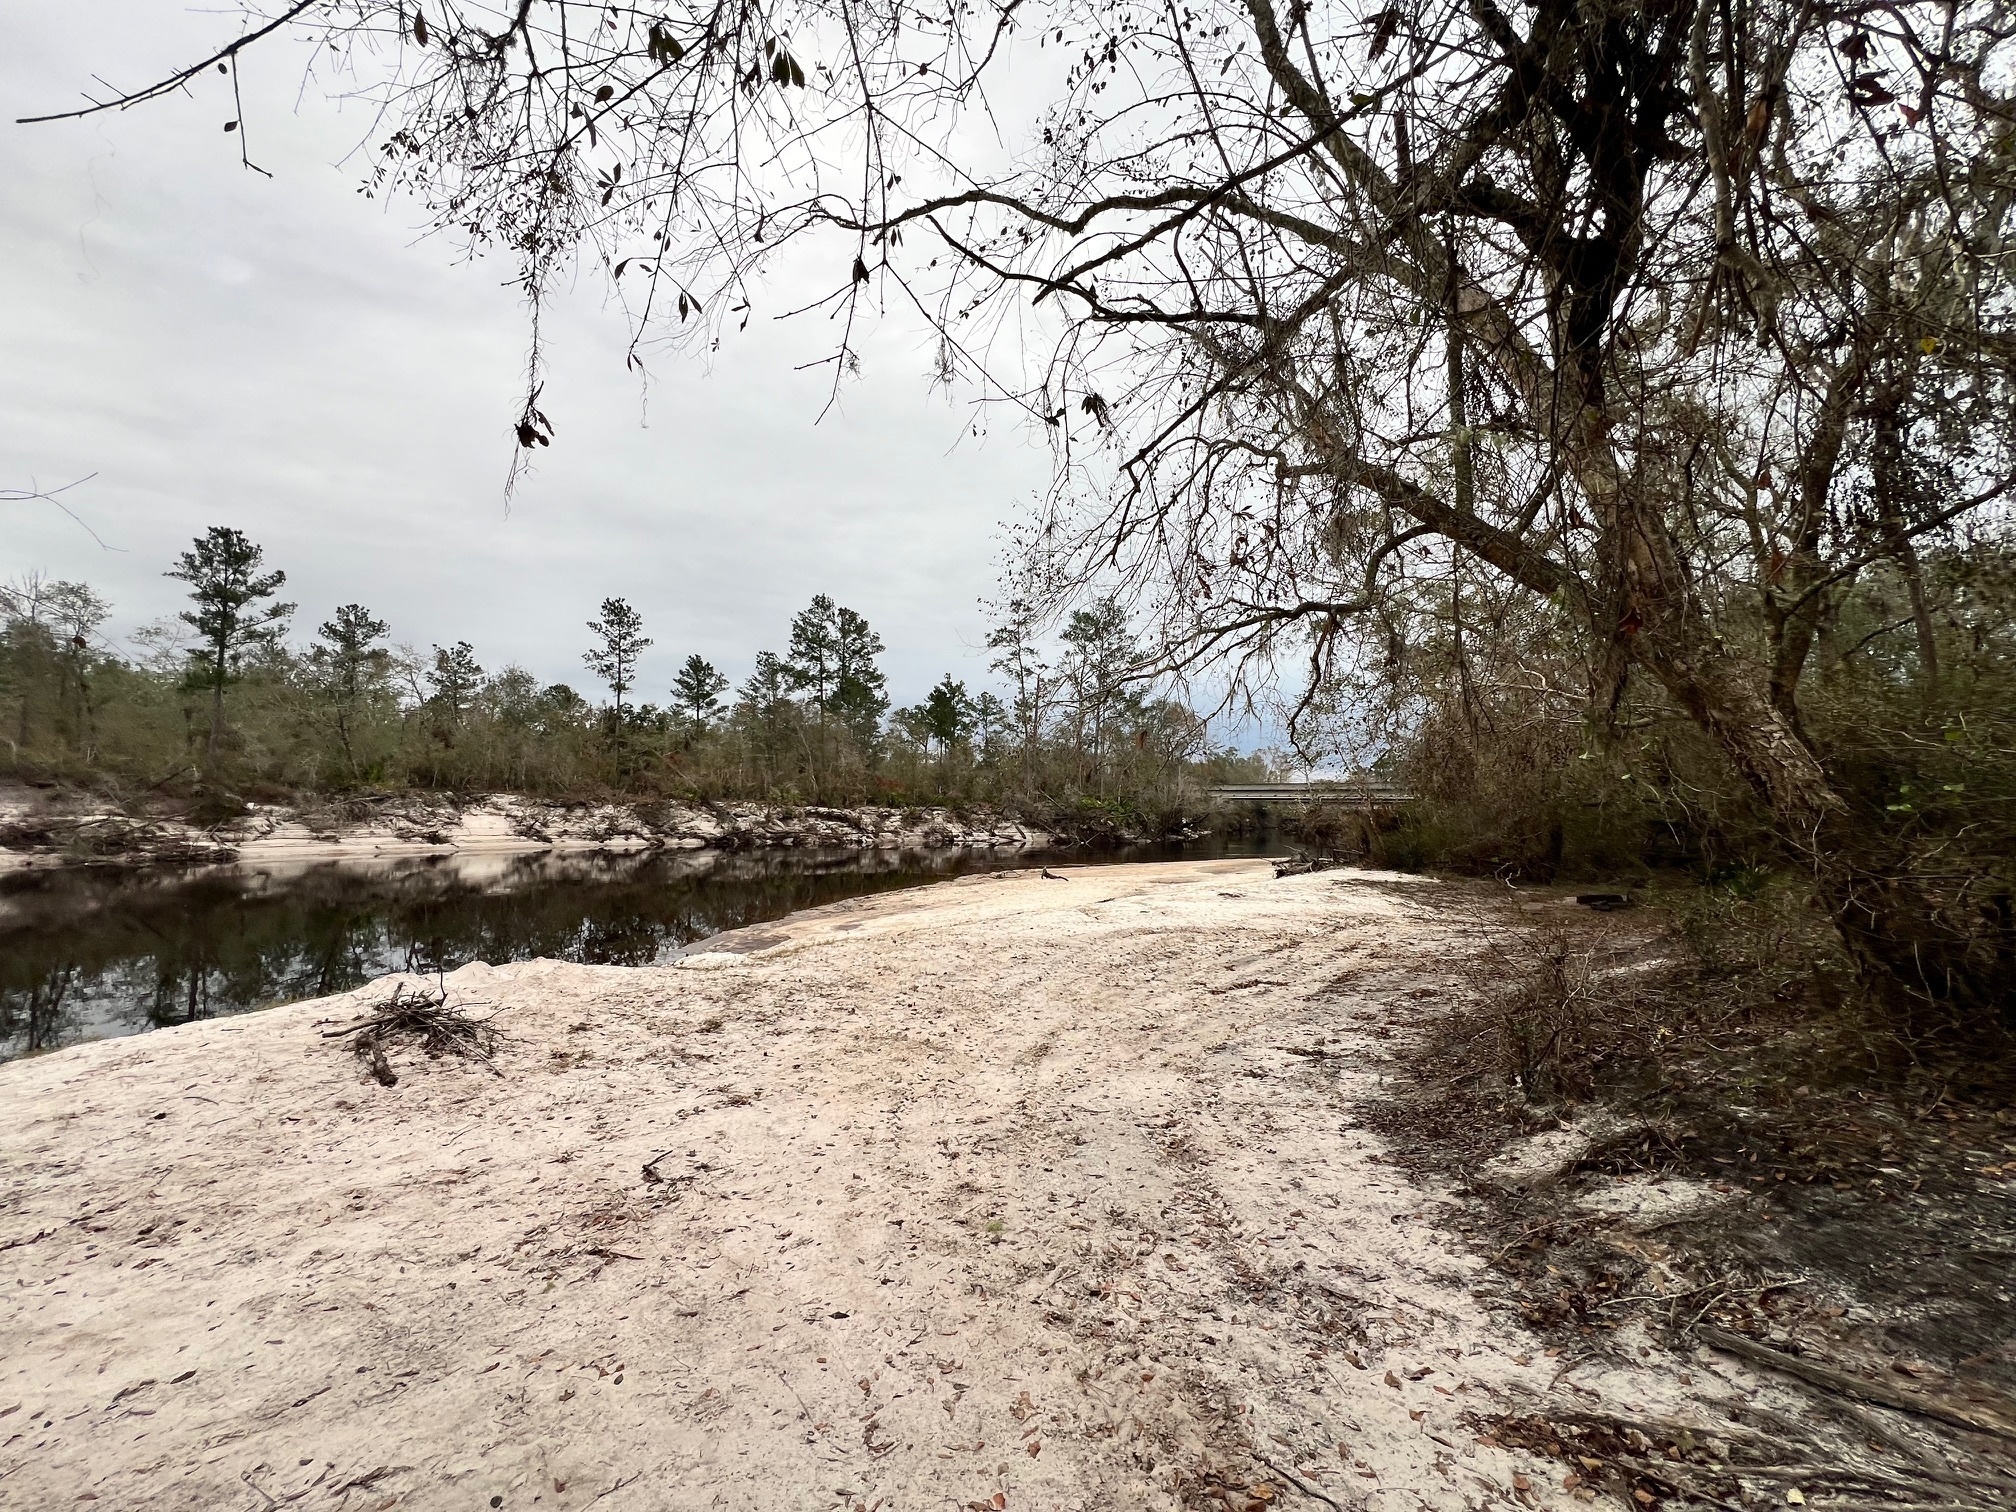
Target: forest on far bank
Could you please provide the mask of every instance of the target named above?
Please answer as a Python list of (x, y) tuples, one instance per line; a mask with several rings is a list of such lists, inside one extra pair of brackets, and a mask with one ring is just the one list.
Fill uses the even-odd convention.
[(781, 651), (762, 651), (739, 686), (697, 653), (686, 656), (665, 689), (640, 682), (641, 656), (653, 643), (640, 612), (620, 597), (607, 599), (581, 632), (585, 691), (511, 665), (492, 665), (467, 641), (420, 650), (394, 642), (392, 626), (361, 603), (346, 604), (302, 637), (281, 570), (242, 532), (218, 526), (196, 540), (167, 573), (189, 585), (190, 608), (140, 631), (124, 649), (102, 634), (113, 608), (91, 585), (25, 574), (0, 587), (0, 773), (27, 782), (87, 786), (118, 802), (176, 796), (224, 814), (242, 803), (358, 789), (508, 790), (567, 797), (609, 794), (827, 804), (981, 802), (1123, 828), (1167, 823), (1204, 805), (1209, 784), (1265, 777), (1265, 762), (1213, 745), (1205, 718), (1129, 676), (1141, 657), (1124, 609), (1109, 599), (1072, 613), (1049, 647), (1028, 605), (1010, 602), (988, 639), (990, 665), (1005, 691), (974, 690), (948, 673), (914, 706), (893, 706), (879, 662), (885, 645), (863, 616), (822, 594), (790, 621)]

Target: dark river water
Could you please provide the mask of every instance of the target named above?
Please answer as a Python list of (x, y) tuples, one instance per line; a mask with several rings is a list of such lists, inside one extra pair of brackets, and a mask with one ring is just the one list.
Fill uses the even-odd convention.
[(1237, 838), (1069, 855), (970, 851), (703, 851), (414, 857), (390, 861), (171, 870), (76, 869), (0, 875), (0, 1060), (98, 1038), (124, 1035), (346, 990), (383, 974), (546, 957), (601, 964), (642, 965), (669, 959), (696, 939), (839, 900), (970, 873), (1033, 865), (1203, 858), (1273, 853), (1260, 839)]

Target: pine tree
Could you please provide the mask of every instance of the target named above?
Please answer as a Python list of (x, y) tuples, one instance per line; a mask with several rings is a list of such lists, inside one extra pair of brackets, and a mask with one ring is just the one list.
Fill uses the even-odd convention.
[(1019, 750), (1025, 794), (1034, 792), (1034, 766), (1043, 734), (1046, 715), (1045, 681), (1047, 669), (1036, 643), (1040, 617), (1030, 600), (1018, 597), (1006, 603), (1004, 620), (990, 632), (986, 646), (996, 654), (989, 666), (1008, 677), (1013, 689), (1011, 707)]
[(619, 732), (624, 728), (624, 694), (634, 685), (638, 658), (654, 642), (643, 635), (642, 616), (623, 598), (606, 598), (601, 605), (601, 619), (588, 623), (588, 628), (602, 641), (602, 645), (585, 653), (583, 659), (588, 668), (609, 685), (613, 696), (615, 729)]
[(679, 715), (697, 729), (705, 729), (721, 714), (720, 695), (728, 690), (730, 683), (712, 664), (697, 654), (691, 654), (684, 662), (674, 680), (671, 690), (672, 703)]
[(774, 784), (775, 765), (788, 740), (793, 711), (791, 695), (798, 679), (794, 668), (773, 653), (766, 651), (758, 653), (752, 672), (739, 689), (735, 713), (743, 729), (745, 742), (756, 755), (767, 787)]
[(50, 585), (48, 595), (49, 618), (61, 641), (58, 704), (67, 712), (73, 748), (86, 763), (94, 759), (95, 721), (91, 698), (92, 641), (111, 614), (111, 604), (86, 584), (59, 580)]
[(864, 757), (873, 751), (888, 702), (885, 678), (875, 663), (885, 646), (859, 613), (837, 605), (828, 595), (819, 595), (793, 619), (785, 668), (795, 690), (808, 692), (818, 725), (812, 774), (815, 790), (823, 787), (829, 762), (829, 721), (837, 721), (849, 734)]
[(476, 661), (471, 644), (463, 640), (451, 648), (433, 647), (433, 664), (426, 676), (432, 692), (431, 701), (439, 713), (445, 713), (450, 727), (460, 723), (482, 684), (485, 669)]
[(875, 660), (886, 650), (881, 639), (855, 610), (838, 608), (834, 622), (835, 684), (832, 710), (850, 732), (865, 754), (872, 748), (889, 704), (885, 678)]
[(974, 707), (963, 683), (946, 674), (930, 691), (922, 707), (922, 727), (938, 746), (941, 756), (973, 733)]
[(1101, 793), (1105, 790), (1108, 749), (1116, 727), (1127, 714), (1141, 712), (1141, 698), (1124, 681), (1139, 658), (1124, 608), (1110, 596), (1072, 614), (1059, 637), (1068, 649), (1063, 670), (1071, 692), (1077, 744), (1095, 770)]
[(997, 749), (1009, 727), (1008, 711), (999, 698), (990, 691), (983, 691), (974, 702), (973, 709), (974, 732), (978, 738), (980, 754), (983, 761), (992, 761), (997, 754)]
[(793, 680), (788, 666), (772, 652), (758, 652), (752, 672), (738, 691), (738, 708), (764, 718), (773, 717), (788, 702)]
[(390, 663), (390, 653), (376, 644), (389, 634), (389, 624), (372, 616), (361, 604), (340, 605), (331, 621), (324, 622), (315, 633), (319, 643), (310, 649), (309, 663), (334, 709), (335, 722), (343, 756), (353, 778), (358, 775), (353, 739), (357, 707), (366, 695), (378, 688)]
[(178, 558), (177, 566), (163, 575), (188, 583), (196, 608), (178, 616), (200, 636), (202, 644), (190, 650), (189, 686), (210, 691), (210, 719), (205, 758), (206, 767), (214, 770), (224, 719), (224, 694), (249, 650), (279, 642), (296, 605), (289, 603), (260, 604), (273, 597), (286, 581), (284, 571), (260, 574), (264, 550), (234, 528), (212, 527)]
[(835, 602), (824, 594), (815, 596), (808, 607), (792, 618), (784, 665), (795, 689), (812, 692), (812, 701), (823, 726), (838, 676), (839, 647)]

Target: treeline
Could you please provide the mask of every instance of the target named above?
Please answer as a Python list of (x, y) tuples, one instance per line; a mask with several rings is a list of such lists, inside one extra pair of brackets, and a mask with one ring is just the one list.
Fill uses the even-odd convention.
[(606, 599), (582, 639), (592, 695), (510, 665), (490, 669), (469, 641), (419, 651), (393, 643), (391, 626), (363, 604), (345, 604), (299, 643), (289, 640), (297, 606), (284, 600), (285, 572), (267, 568), (261, 548), (235, 529), (211, 528), (167, 572), (187, 585), (192, 605), (175, 619), (142, 631), (127, 654), (102, 637), (112, 608), (91, 586), (28, 576), (0, 589), (0, 698), (6, 711), (5, 770), (17, 779), (94, 784), (117, 797), (159, 792), (282, 801), (302, 793), (376, 788), (507, 789), (560, 797), (608, 794), (833, 804), (991, 801), (1054, 818), (1074, 812), (1093, 824), (1163, 823), (1200, 806), (1209, 783), (1258, 776), (1260, 763), (1211, 746), (1205, 721), (1184, 705), (1122, 677), (1140, 660), (1126, 615), (1110, 601), (1074, 613), (1049, 647), (1025, 605), (1012, 605), (988, 642), (1004, 691), (974, 690), (947, 673), (915, 707), (892, 707), (880, 661), (885, 645), (863, 616), (820, 595), (791, 620), (782, 652), (763, 651), (738, 687), (699, 654), (688, 655), (663, 691), (640, 683), (642, 654), (654, 644), (638, 611), (621, 598)]

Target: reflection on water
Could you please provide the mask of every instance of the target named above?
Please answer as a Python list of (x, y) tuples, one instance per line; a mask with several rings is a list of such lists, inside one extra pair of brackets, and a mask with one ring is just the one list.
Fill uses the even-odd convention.
[[(695, 939), (852, 896), (906, 887), (962, 873), (1036, 864), (1031, 854), (958, 851), (709, 851), (426, 857), (302, 866), (210, 868), (199, 872), (70, 870), (0, 876), (0, 1058), (347, 990), (384, 973), (541, 958), (637, 966), (669, 958)], [(1259, 852), (1232, 842), (1102, 853), (1100, 860), (1152, 860)]]

